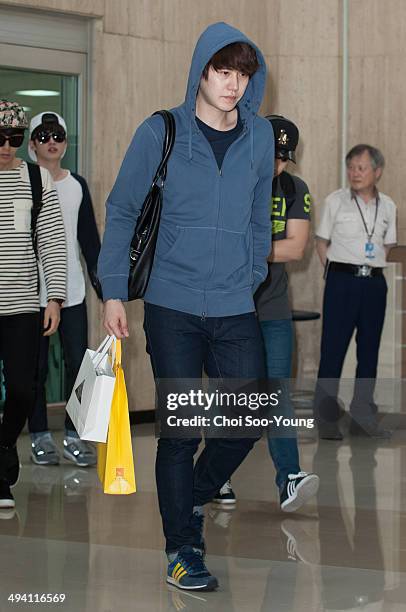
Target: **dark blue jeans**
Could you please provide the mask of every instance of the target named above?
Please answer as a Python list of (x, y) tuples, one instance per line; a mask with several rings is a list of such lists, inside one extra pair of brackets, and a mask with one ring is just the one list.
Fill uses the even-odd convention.
[[(255, 313), (226, 317), (211, 317), (203, 320), (199, 317), (146, 303), (144, 325), (149, 353), (155, 378), (190, 379), (200, 379), (204, 370), (210, 378), (241, 378), (254, 379), (265, 378), (265, 360), (262, 336)], [(166, 552), (175, 552), (184, 544), (199, 546), (200, 537), (193, 528), (191, 521), (194, 506), (200, 506), (210, 501), (218, 490), (229, 478), (242, 462), (255, 443), (255, 439), (218, 438), (208, 439), (194, 467), (194, 457), (200, 442), (200, 438), (182, 439), (159, 438), (156, 462), (156, 475), (159, 503), (166, 543)]]
[[(268, 378), (281, 379), (281, 384), (283, 388), (282, 399), (279, 406), (278, 414), (291, 418), (295, 416), (294, 409), (289, 397), (289, 379), (291, 375), (292, 347), (293, 337), (291, 319), (277, 320), (261, 321), (261, 327), (265, 345), (267, 372)], [(298, 447), (296, 437), (283, 437), (283, 432), (278, 434), (271, 428), (268, 432), (268, 445), (271, 456), (276, 469), (276, 484), (281, 489), (290, 473), (296, 473), (300, 472)]]
[[(86, 301), (78, 305), (61, 309), (61, 318), (58, 330), (62, 346), (66, 369), (65, 397), (68, 399), (70, 395), (85, 352), (87, 348), (88, 335)], [(48, 431), (45, 384), (48, 372), (48, 360), (49, 338), (41, 335), (37, 386), (37, 396), (34, 410), (28, 422), (30, 433)], [(67, 412), (65, 418), (65, 431), (75, 432), (75, 428)], [(41, 309), (41, 321), (43, 321), (44, 309)]]

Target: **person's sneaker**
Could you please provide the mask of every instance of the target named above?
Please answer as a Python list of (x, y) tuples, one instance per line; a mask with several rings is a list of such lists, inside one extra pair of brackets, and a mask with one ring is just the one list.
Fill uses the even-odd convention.
[(7, 480), (3, 479), (0, 482), (0, 508), (15, 508), (15, 503), (14, 498), (10, 490), (10, 486)]
[(58, 465), (60, 461), (60, 456), (58, 450), (51, 434), (49, 431), (31, 434), (31, 460), (37, 465)]
[(17, 483), (19, 476), (20, 470), (20, 466), (19, 459), (16, 447), (0, 447), (0, 463), (4, 466), (5, 472), (5, 476), (8, 482), (9, 486), (13, 487)]
[(319, 486), (319, 477), (314, 474), (310, 474), (302, 471), (296, 474), (289, 474), (288, 479), (282, 489), (280, 495), (280, 505), (283, 512), (293, 512), (297, 510), (309, 500), (313, 496), (317, 493)]
[(97, 457), (96, 450), (93, 445), (92, 445), (86, 441), (74, 437), (66, 436), (64, 439), (64, 447), (63, 456), (80, 467), (94, 466), (97, 462)]
[(236, 497), (231, 487), (231, 482), (229, 479), (221, 488), (212, 501), (215, 503), (222, 505), (232, 505), (236, 503)]
[(218, 587), (218, 582), (216, 578), (210, 574), (205, 565), (202, 554), (198, 552), (191, 546), (186, 545), (181, 547), (175, 558), (168, 566), (167, 579), (167, 583), (171, 584), (181, 589), (186, 590), (213, 591)]

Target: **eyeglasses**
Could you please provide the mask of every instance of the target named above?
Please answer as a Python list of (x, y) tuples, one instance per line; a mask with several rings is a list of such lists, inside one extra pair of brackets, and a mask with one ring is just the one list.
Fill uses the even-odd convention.
[(53, 142), (61, 143), (66, 140), (66, 134), (64, 130), (52, 131), (48, 131), (44, 130), (37, 133), (34, 138), (36, 140), (41, 144), (45, 144), (49, 142), (51, 138), (55, 141)]
[(6, 143), (8, 140), (10, 147), (17, 148), (21, 146), (24, 140), (24, 135), (23, 133), (19, 133), (10, 135), (6, 135), (5, 133), (0, 132), (0, 147), (3, 147)]

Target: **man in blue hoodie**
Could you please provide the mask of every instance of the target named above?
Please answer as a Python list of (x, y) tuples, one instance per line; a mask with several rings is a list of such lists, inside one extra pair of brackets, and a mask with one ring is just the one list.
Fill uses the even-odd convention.
[[(198, 41), (192, 60), (185, 102), (172, 110), (176, 123), (176, 140), (168, 165), (162, 214), (153, 268), (145, 296), (145, 332), (155, 379), (200, 379), (203, 368), (210, 378), (258, 379), (266, 377), (263, 342), (252, 295), (266, 277), (271, 238), (268, 204), (271, 197), (274, 159), (274, 139), (272, 127), (268, 121), (257, 116), (265, 87), (266, 67), (262, 53), (243, 33), (224, 23), (217, 23), (207, 28)], [(193, 460), (200, 438), (172, 439), (162, 436), (158, 442), (156, 466), (157, 488), (169, 563), (167, 581), (183, 589), (214, 590), (218, 585), (217, 579), (209, 573), (204, 563), (203, 508), (240, 464), (253, 446), (255, 439), (210, 438), (194, 467)], [(107, 203), (106, 228), (99, 261), (99, 272), (105, 303), (104, 323), (108, 332), (121, 338), (129, 336), (126, 314), (123, 304), (128, 298), (129, 247), (137, 218), (161, 157), (164, 129), (162, 117), (153, 116), (144, 121), (135, 133)]]

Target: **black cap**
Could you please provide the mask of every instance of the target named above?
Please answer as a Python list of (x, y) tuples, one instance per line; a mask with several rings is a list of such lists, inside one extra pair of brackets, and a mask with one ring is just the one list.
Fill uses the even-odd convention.
[(280, 115), (269, 115), (265, 117), (270, 121), (274, 131), (275, 141), (275, 157), (288, 159), (296, 163), (295, 151), (299, 140), (299, 132), (297, 126), (291, 121)]

